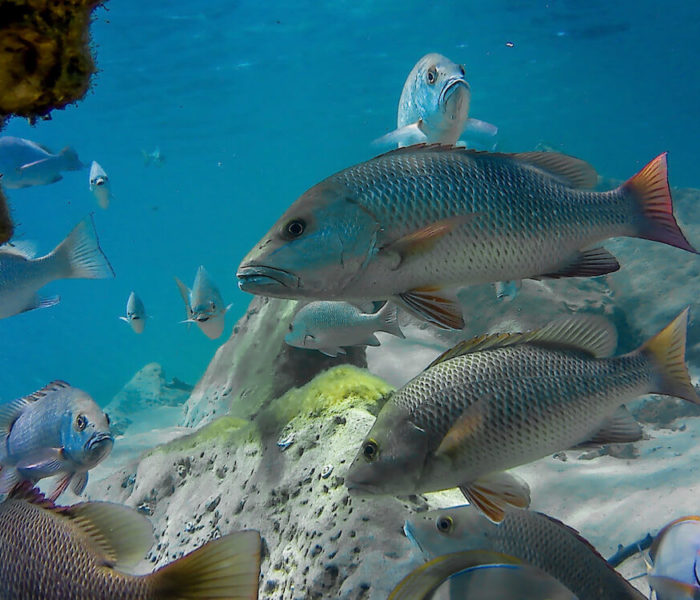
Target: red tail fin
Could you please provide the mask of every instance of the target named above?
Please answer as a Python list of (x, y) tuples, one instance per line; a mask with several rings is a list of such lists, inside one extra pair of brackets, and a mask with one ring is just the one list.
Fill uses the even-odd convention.
[(637, 237), (660, 242), (694, 253), (698, 253), (686, 239), (674, 217), (670, 188), (668, 182), (666, 152), (655, 158), (633, 177), (623, 184), (621, 189), (635, 199), (642, 214)]

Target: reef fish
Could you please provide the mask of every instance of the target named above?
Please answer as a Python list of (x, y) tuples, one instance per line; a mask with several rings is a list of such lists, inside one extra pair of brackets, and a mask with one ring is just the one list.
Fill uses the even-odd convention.
[(477, 119), (469, 118), (471, 94), (470, 85), (466, 80), (464, 66), (456, 64), (448, 58), (438, 53), (430, 53), (421, 58), (412, 69), (406, 80), (399, 100), (397, 120), (397, 129), (376, 140), (376, 143), (398, 143), (399, 147), (422, 142), (433, 143), (456, 144), (466, 127), (467, 132), (477, 132), (493, 138), (497, 133), (497, 127)]
[(617, 259), (595, 244), (612, 236), (639, 237), (658, 241), (696, 253), (680, 231), (673, 214), (664, 153), (627, 182), (611, 192), (596, 192), (579, 188), (593, 186), (598, 178), (590, 165), (572, 157), (548, 152), (507, 155), (471, 151), (452, 147), (419, 145), (396, 150), (332, 175), (303, 194), (244, 258), (237, 273), (241, 290), (266, 296), (359, 302), (391, 299), (418, 317), (446, 328), (462, 328), (464, 323), (459, 305), (447, 291), (463, 285), (531, 278), (549, 278), (602, 275), (619, 269)]
[(8, 188), (17, 188), (54, 183), (62, 179), (61, 171), (68, 171), (79, 170), (84, 167), (74, 149), (66, 147), (57, 154), (53, 154), (50, 150), (30, 140), (11, 136), (1, 136), (0, 141), (0, 172), (2, 176), (1, 183)]
[(400, 329), (398, 322), (398, 310), (395, 304), (385, 303), (383, 307), (375, 313), (365, 313), (354, 305), (343, 302), (318, 301), (310, 303), (297, 312), (285, 337), (285, 342), (293, 347), (315, 349), (329, 356), (335, 356), (346, 353), (344, 347), (359, 345), (379, 346), (380, 342), (374, 333), (378, 331), (386, 332), (401, 338), (405, 337)]
[(54, 501), (72, 481), (71, 489), (76, 494), (81, 494), (88, 482), (88, 470), (94, 467), (110, 453), (114, 442), (107, 416), (87, 393), (62, 381), (55, 381), (30, 395), (0, 405), (0, 496), (9, 493), (17, 482), (25, 480), (34, 483), (45, 477), (58, 476), (62, 477), (50, 497)]
[(657, 534), (649, 550), (651, 562), (648, 575), (649, 584), (655, 592), (657, 600), (691, 600), (695, 598), (700, 598), (700, 566), (697, 561), (700, 556), (700, 516), (687, 516), (676, 519), (667, 525)]
[(261, 538), (257, 531), (239, 531), (209, 542), (187, 555), (145, 576), (128, 575), (123, 569), (132, 567), (144, 556), (153, 543), (152, 527), (146, 517), (129, 507), (106, 502), (86, 502), (67, 507), (57, 507), (35, 490), (20, 485), (0, 507), (0, 597), (7, 600), (171, 600), (188, 599), (255, 600), (258, 596)]
[(396, 391), (383, 407), (344, 479), (351, 492), (405, 495), (459, 487), (471, 504), (478, 506), (493, 521), (503, 520), (503, 506), (529, 506), (528, 485), (503, 471), (581, 444), (596, 434), (614, 441), (638, 438), (638, 429), (610, 420), (622, 404), (644, 394), (653, 393), (675, 396), (700, 405), (700, 400), (690, 380), (684, 359), (688, 309), (637, 350), (621, 356), (608, 357), (617, 343), (615, 331), (604, 319), (591, 316), (569, 317), (528, 333), (486, 335), (462, 342), (436, 359), (427, 369)]
[(54, 305), (60, 301), (58, 297), (42, 298), (37, 295), (37, 291), (46, 284), (59, 279), (78, 278), (96, 279), (114, 277), (114, 271), (100, 248), (92, 217), (87, 217), (76, 226), (65, 239), (50, 254), (34, 259), (20, 247), (14, 247), (10, 244), (0, 245), (0, 318), (6, 318), (27, 311)]
[(423, 553), (426, 559), (430, 560), (442, 554), (471, 550), (486, 550), (511, 555), (543, 571), (562, 584), (580, 600), (644, 600), (645, 596), (628, 583), (578, 532), (558, 520), (539, 512), (512, 508), (506, 508), (503, 521), (496, 525), (473, 506), (461, 506), (415, 514), (405, 521), (404, 530), (407, 536)]
[(119, 318), (129, 324), (135, 333), (139, 334), (144, 331), (145, 323), (147, 317), (144, 304), (134, 291), (132, 291), (129, 296), (126, 308), (126, 316), (120, 316)]
[(220, 293), (204, 266), (200, 266), (197, 271), (192, 290), (176, 277), (175, 280), (187, 310), (187, 319), (182, 322), (195, 323), (209, 339), (215, 339), (221, 336), (225, 322), (225, 314), (231, 305), (226, 306)]
[(89, 176), (89, 188), (97, 200), (99, 206), (103, 209), (107, 209), (110, 203), (112, 197), (111, 192), (111, 187), (108, 175), (100, 165), (95, 160), (91, 164)]

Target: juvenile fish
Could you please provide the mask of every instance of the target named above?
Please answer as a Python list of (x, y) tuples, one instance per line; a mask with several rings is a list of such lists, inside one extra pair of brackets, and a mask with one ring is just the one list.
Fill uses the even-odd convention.
[(629, 428), (624, 419), (617, 428), (614, 417), (620, 405), (643, 394), (654, 393), (675, 396), (700, 405), (700, 400), (692, 384), (684, 362), (685, 342), (688, 314), (687, 309), (634, 353), (607, 358), (617, 343), (614, 331), (604, 319), (589, 317), (568, 318), (525, 334), (499, 334), (483, 336), (456, 345), (395, 393), (383, 407), (349, 469), (345, 482), (351, 492), (405, 495), (459, 487), (468, 499), (495, 522), (504, 519), (503, 506), (528, 507), (529, 488), (505, 470), (575, 446), (594, 437), (615, 441), (638, 438), (638, 427)]
[(700, 565), (698, 565), (698, 556), (700, 552), (700, 516), (686, 516), (675, 520), (665, 526), (657, 535), (649, 550), (649, 554), (651, 561), (647, 578), (650, 586), (655, 592), (657, 600), (686, 600), (700, 597)]
[(19, 481), (29, 481), (34, 483), (46, 477), (60, 476), (60, 480), (51, 495), (53, 501), (72, 483), (71, 489), (76, 494), (82, 494), (88, 480), (88, 471), (104, 459), (111, 451), (114, 441), (107, 416), (87, 393), (62, 381), (54, 381), (31, 395), (0, 405), (0, 497), (7, 495)]
[(50, 282), (61, 279), (76, 278), (98, 279), (114, 277), (114, 273), (109, 262), (100, 248), (92, 217), (85, 217), (51, 253), (35, 259), (20, 247), (16, 248), (9, 244), (0, 246), (0, 318), (6, 318), (26, 311), (56, 305), (59, 301), (58, 297), (42, 298), (37, 295), (38, 290)]
[(644, 600), (645, 596), (628, 583), (580, 534), (560, 521), (539, 512), (506, 507), (503, 521), (498, 524), (492, 522), (473, 506), (461, 506), (415, 514), (405, 521), (404, 530), (408, 538), (418, 546), (428, 561), (442, 554), (471, 550), (484, 550), (511, 555), (543, 571), (565, 586), (580, 600)]
[(216, 339), (222, 335), (225, 323), (225, 314), (232, 305), (226, 306), (220, 293), (204, 266), (200, 266), (197, 271), (192, 290), (176, 277), (175, 280), (187, 310), (187, 319), (182, 322), (191, 323), (196, 323), (204, 334), (211, 339)]
[(615, 235), (652, 239), (695, 253), (674, 220), (667, 178), (666, 157), (663, 153), (618, 189), (602, 193), (580, 188), (595, 186), (597, 175), (585, 162), (557, 153), (494, 154), (440, 146), (414, 146), (396, 150), (337, 173), (305, 192), (285, 213), (243, 260), (237, 273), (241, 290), (265, 296), (358, 302), (391, 299), (414, 315), (445, 328), (462, 328), (464, 324), (459, 305), (449, 297), (449, 290), (463, 285), (531, 278), (550, 278), (604, 275), (620, 268), (616, 258), (595, 244)]
[(74, 149), (68, 146), (55, 155), (45, 147), (26, 139), (10, 136), (1, 136), (0, 141), (0, 172), (2, 176), (1, 183), (7, 188), (20, 188), (37, 185), (44, 185), (56, 182), (62, 179), (61, 171), (70, 171), (79, 170), (84, 167)]
[(261, 540), (258, 531), (239, 531), (209, 542), (187, 555), (145, 576), (126, 574), (123, 569), (134, 566), (144, 556), (153, 543), (152, 527), (146, 517), (126, 506), (104, 502), (86, 502), (67, 507), (58, 507), (35, 491), (21, 485), (0, 507), (0, 599), (9, 600), (169, 600), (189, 599), (254, 600), (258, 597), (258, 586)]
[(132, 291), (129, 296), (126, 308), (126, 316), (120, 316), (119, 318), (129, 324), (135, 333), (139, 334), (143, 332), (145, 327), (145, 322), (147, 317), (144, 304), (134, 291)]
[(430, 143), (456, 144), (463, 132), (482, 133), (489, 137), (495, 136), (498, 130), (495, 126), (469, 117), (471, 93), (470, 86), (466, 80), (464, 66), (456, 64), (446, 57), (437, 53), (430, 53), (421, 58), (412, 69), (405, 82), (398, 105), (397, 129), (377, 140), (377, 143), (397, 143), (402, 146), (425, 142)]
[(99, 206), (103, 209), (107, 209), (110, 203), (112, 197), (111, 192), (111, 186), (108, 175), (100, 165), (95, 161), (92, 161), (89, 176), (89, 188), (97, 200)]
[(379, 346), (380, 342), (374, 333), (378, 331), (386, 332), (401, 338), (405, 337), (400, 329), (398, 322), (398, 311), (397, 306), (387, 303), (375, 313), (369, 315), (350, 303), (318, 301), (304, 306), (295, 316), (285, 337), (285, 342), (290, 345), (301, 348), (315, 349), (329, 356), (335, 356), (346, 353), (344, 347), (360, 345)]

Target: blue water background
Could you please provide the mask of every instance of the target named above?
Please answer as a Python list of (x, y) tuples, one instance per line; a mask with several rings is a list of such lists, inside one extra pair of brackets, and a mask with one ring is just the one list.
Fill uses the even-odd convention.
[[(49, 186), (7, 191), (18, 226), (18, 238), (38, 241), (41, 253), (48, 252), (84, 216), (93, 210), (101, 243), (118, 276), (113, 280), (55, 282), (43, 290), (43, 295), (61, 294), (61, 305), (0, 321), (1, 398), (7, 401), (59, 377), (87, 390), (103, 405), (144, 363), (159, 361), (168, 374), (194, 384), (251, 299), (236, 286), (235, 271), (243, 256), (297, 196), (326, 175), (376, 154), (369, 142), (395, 127), (397, 103), (405, 77), (421, 55), (434, 50), (465, 64), (472, 87), (471, 115), (499, 125), (502, 150), (525, 151), (542, 142), (589, 161), (604, 175), (624, 180), (659, 153), (668, 150), (672, 186), (699, 186), (698, 161), (700, 74), (697, 45), (700, 31), (700, 4), (686, 1), (578, 1), (523, 2), (514, 0), (434, 2), (381, 1), (187, 2), (111, 1), (96, 11), (92, 35), (99, 71), (85, 100), (33, 126), (14, 118), (2, 134), (31, 138), (56, 150), (72, 144), (85, 164), (96, 159), (109, 173), (115, 198), (108, 211), (99, 210), (88, 188), (88, 170), (66, 173), (63, 181)], [(186, 315), (172, 276), (191, 284), (199, 264), (205, 265), (232, 306), (223, 338), (211, 342), (194, 327), (177, 324)], [(140, 337), (119, 319), (131, 289), (141, 296), (152, 318)], [(166, 159), (162, 166), (145, 166), (140, 151), (160, 148)]]

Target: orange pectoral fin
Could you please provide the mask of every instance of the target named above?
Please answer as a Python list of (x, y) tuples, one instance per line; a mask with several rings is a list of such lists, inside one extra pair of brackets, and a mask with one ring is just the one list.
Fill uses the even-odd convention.
[(530, 492), (529, 487), (525, 481), (510, 474), (503, 472), (499, 473), (493, 473), (480, 478), (475, 481), (458, 487), (469, 502), (481, 510), (487, 518), (496, 523), (501, 522), (505, 516), (506, 507), (527, 508), (530, 504)]
[(429, 322), (443, 329), (462, 329), (465, 325), (459, 305), (454, 301), (437, 294), (442, 290), (437, 287), (425, 287), (407, 291), (398, 295), (396, 299), (406, 310), (418, 318)]
[(435, 453), (437, 455), (446, 455), (451, 456), (458, 452), (461, 445), (466, 440), (479, 428), (483, 421), (484, 413), (481, 409), (480, 401), (466, 410), (455, 422), (444, 437)]

